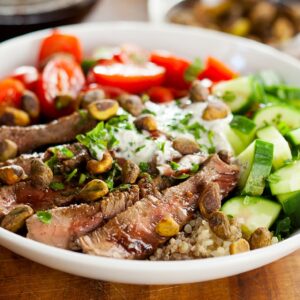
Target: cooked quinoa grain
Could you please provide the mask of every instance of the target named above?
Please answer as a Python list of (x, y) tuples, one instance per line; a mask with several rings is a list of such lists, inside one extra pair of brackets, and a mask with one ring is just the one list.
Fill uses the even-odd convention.
[(208, 222), (204, 220), (199, 216), (197, 218), (192, 220), (184, 226), (183, 231), (176, 236), (170, 239), (168, 243), (163, 247), (156, 250), (154, 254), (150, 258), (150, 260), (180, 260), (198, 258), (214, 257), (228, 255), (230, 254), (229, 250), (231, 243), (241, 238), (242, 234), (238, 224), (231, 223), (231, 233), (230, 241), (226, 241), (216, 236), (210, 228)]

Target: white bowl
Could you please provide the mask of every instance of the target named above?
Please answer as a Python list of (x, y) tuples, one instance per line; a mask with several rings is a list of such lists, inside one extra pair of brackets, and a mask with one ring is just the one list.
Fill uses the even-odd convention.
[[(55, 269), (90, 278), (127, 283), (144, 284), (165, 284), (186, 283), (204, 281), (233, 275), (254, 269), (267, 264), (291, 253), (300, 247), (300, 233), (298, 232), (288, 239), (270, 247), (232, 256), (184, 261), (162, 262), (123, 260), (92, 256), (54, 248), (22, 237), (0, 228), (0, 244), (5, 247), (27, 258)], [(157, 26), (143, 23), (99, 23), (63, 27), (62, 30), (76, 35), (81, 39), (87, 54), (100, 45), (115, 45), (126, 42), (135, 43), (143, 47), (150, 49), (160, 48), (172, 51), (177, 54), (192, 58), (214, 55), (241, 72), (245, 73), (257, 70), (272, 69), (281, 73), (289, 83), (299, 84), (300, 72), (300, 62), (271, 48), (255, 42), (215, 32), (172, 25)], [(39, 42), (49, 31), (40, 31), (5, 42), (0, 45), (0, 78), (10, 73), (15, 67), (24, 64), (35, 64)]]

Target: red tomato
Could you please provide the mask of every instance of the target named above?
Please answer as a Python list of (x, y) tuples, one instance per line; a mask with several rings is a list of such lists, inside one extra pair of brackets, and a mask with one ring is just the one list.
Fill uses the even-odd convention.
[(168, 88), (163, 87), (159, 86), (157, 86), (149, 89), (147, 93), (152, 101), (156, 103), (164, 103), (169, 102), (174, 100), (174, 97), (172, 91)]
[(238, 76), (238, 73), (235, 72), (225, 65), (224, 63), (217, 59), (213, 57), (208, 57), (206, 63), (206, 67), (203, 72), (199, 75), (199, 79), (205, 79), (205, 78), (209, 79), (214, 82), (224, 81), (226, 80), (230, 80)]
[(39, 74), (38, 69), (32, 66), (22, 66), (15, 69), (11, 76), (12, 77), (19, 80), (24, 84), (27, 89), (33, 90), (39, 77)]
[(121, 89), (130, 93), (141, 93), (147, 91), (150, 87), (154, 86), (161, 85), (164, 80), (165, 76), (165, 71), (164, 69), (149, 62), (141, 66), (134, 65), (130, 64), (125, 64), (117, 63), (105, 65), (101, 64), (94, 67), (92, 73), (89, 77), (94, 79), (96, 83), (105, 86), (115, 87)]
[(54, 30), (52, 34), (47, 37), (42, 41), (38, 58), (39, 65), (43, 62), (48, 58), (54, 54), (59, 53), (64, 53), (71, 54), (77, 62), (81, 63), (82, 59), (82, 47), (80, 42), (78, 38), (72, 35), (62, 34), (58, 31)]
[(166, 70), (166, 79), (165, 86), (172, 87), (178, 89), (186, 89), (189, 87), (189, 83), (184, 80), (184, 76), (185, 72), (191, 63), (190, 61), (180, 57), (178, 57), (166, 51), (156, 51), (151, 54), (150, 60), (154, 63), (165, 68)]
[(16, 107), (20, 107), (21, 98), (25, 88), (22, 82), (16, 79), (12, 78), (8, 78), (1, 81), (0, 82), (0, 105), (11, 106)]
[[(73, 111), (76, 106), (76, 98), (83, 87), (85, 83), (84, 75), (79, 64), (75, 61), (69, 58), (55, 57), (47, 63), (37, 83), (37, 94), (40, 100), (42, 111), (46, 117), (55, 118), (69, 114)], [(56, 102), (59, 96), (68, 96), (72, 99), (67, 107), (59, 109)]]

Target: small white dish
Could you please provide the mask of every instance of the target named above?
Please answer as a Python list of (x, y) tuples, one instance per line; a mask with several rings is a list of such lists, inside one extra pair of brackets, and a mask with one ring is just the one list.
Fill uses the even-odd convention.
[[(270, 247), (232, 256), (184, 261), (161, 262), (145, 261), (134, 261), (92, 256), (54, 248), (22, 237), (0, 228), (0, 245), (5, 247), (24, 257), (53, 268), (73, 274), (91, 278), (118, 282), (140, 284), (169, 284), (199, 282), (234, 275), (260, 267), (287, 255), (300, 248), (300, 231), (288, 239)], [(98, 23), (62, 27), (62, 31), (74, 34), (80, 38), (87, 54), (100, 45), (116, 45), (126, 42), (134, 43), (149, 49), (165, 49), (190, 58), (212, 55), (218, 57), (235, 69), (243, 73), (266, 69), (272, 69), (279, 72), (289, 83), (299, 84), (300, 72), (300, 62), (278, 51), (258, 43), (216, 32), (173, 25), (155, 25), (140, 23)], [(45, 30), (19, 37), (0, 44), (0, 78), (8, 74), (16, 67), (23, 64), (34, 64), (37, 56), (39, 42), (49, 31)]]

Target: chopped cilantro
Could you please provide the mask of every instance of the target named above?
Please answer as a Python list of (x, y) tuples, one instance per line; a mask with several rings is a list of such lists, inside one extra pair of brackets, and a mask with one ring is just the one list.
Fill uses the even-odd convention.
[(74, 169), (71, 173), (67, 175), (66, 180), (68, 182), (69, 182), (75, 177), (78, 172), (78, 169), (76, 169), (78, 168)]
[(174, 170), (178, 170), (180, 167), (181, 166), (177, 163), (173, 161), (172, 162), (171, 160), (170, 165), (173, 171)]
[(142, 114), (151, 114), (155, 116), (156, 116), (156, 113), (148, 109), (143, 109), (142, 112)]
[(142, 172), (148, 172), (148, 171), (150, 167), (149, 163), (145, 162), (140, 162), (139, 167)]
[(130, 189), (131, 185), (132, 184), (122, 184), (117, 188), (120, 190), (126, 190)]
[(78, 180), (79, 185), (81, 185), (86, 181), (87, 177), (87, 175), (83, 173), (82, 172), (79, 178), (79, 182)]
[(214, 137), (214, 132), (210, 130), (209, 130), (207, 134), (208, 140), (210, 144), (210, 148), (209, 146), (208, 151), (210, 153), (214, 153), (216, 150), (213, 139)]
[(179, 174), (181, 175), (174, 177), (177, 179), (185, 179), (190, 177), (190, 174), (182, 173), (184, 174)]
[(199, 169), (199, 164), (192, 163), (191, 173), (192, 171), (192, 173), (196, 173)]
[(166, 143), (166, 141), (162, 141), (164, 142), (159, 142), (157, 145), (159, 150), (163, 152), (164, 152)]
[(201, 59), (200, 58), (196, 58), (192, 64), (185, 70), (184, 76), (184, 80), (187, 82), (192, 82), (192, 81), (197, 79), (198, 76), (203, 69), (203, 64)]
[(52, 216), (50, 212), (46, 211), (37, 211), (36, 216), (37, 214), (38, 219), (43, 223), (46, 224), (50, 224), (51, 222)]
[(147, 146), (143, 145), (138, 147), (137, 147), (134, 152), (136, 153), (140, 151)]
[(111, 170), (110, 171), (108, 176), (106, 180), (105, 181), (110, 191), (111, 190), (114, 188), (115, 180), (116, 177), (118, 172), (120, 171), (120, 166), (116, 163), (115, 162)]
[(63, 154), (64, 158), (72, 158), (74, 157), (74, 153), (69, 149), (67, 147), (61, 146), (63, 147), (59, 147), (58, 150)]
[(63, 190), (64, 188), (64, 184), (60, 182), (51, 182), (49, 186), (51, 189), (56, 191)]
[(57, 164), (58, 160), (58, 158), (56, 154), (54, 154), (50, 159), (45, 162), (45, 163), (49, 168), (53, 169), (56, 164)]

